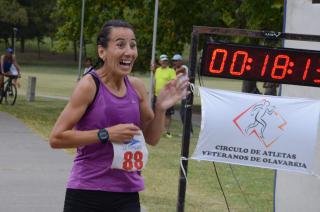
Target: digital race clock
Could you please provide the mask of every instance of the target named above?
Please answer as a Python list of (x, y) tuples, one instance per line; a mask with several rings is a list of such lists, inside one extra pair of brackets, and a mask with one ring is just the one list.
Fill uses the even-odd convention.
[(201, 75), (213, 77), (238, 79), (271, 82), (289, 84), (312, 86), (320, 86), (320, 51), (294, 49), (288, 48), (274, 48), (262, 46), (254, 46), (225, 43), (207, 43), (203, 51), (201, 70)]

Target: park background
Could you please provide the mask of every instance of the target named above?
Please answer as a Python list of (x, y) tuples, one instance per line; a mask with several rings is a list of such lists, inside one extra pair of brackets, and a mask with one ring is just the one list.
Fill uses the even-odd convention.
[[(25, 123), (35, 132), (47, 140), (53, 124), (65, 105), (78, 79), (78, 69), (81, 5), (81, 0), (49, 0), (45, 1), (31, 0), (0, 0), (0, 28), (0, 53), (4, 53), (5, 48), (14, 46), (17, 59), (22, 68), (21, 87), (18, 91), (18, 100), (14, 106), (6, 105), (0, 105), (0, 111), (4, 111), (14, 115)], [(171, 56), (175, 53), (181, 53), (188, 64), (192, 25), (197, 25), (281, 31), (282, 27), (283, 1), (269, 0), (194, 0), (160, 0), (157, 39), (156, 56), (165, 53)], [(105, 21), (114, 18), (128, 20), (135, 27), (138, 44), (139, 57), (132, 73), (144, 79), (146, 86), (150, 85), (150, 74), (149, 67), (151, 55), (154, 1), (148, 0), (125, 1), (112, 0), (87, 0), (85, 9), (83, 58), (88, 57), (96, 58), (96, 51), (95, 40), (98, 32)], [(148, 166), (143, 172), (146, 182), (146, 190), (141, 193), (141, 204), (150, 211), (175, 211), (177, 198), (180, 160), (182, 127), (180, 120), (175, 120), (172, 127), (174, 136), (171, 140), (163, 137), (159, 145), (155, 147), (149, 147), (150, 155)], [(216, 163), (217, 172), (220, 179), (231, 211), (273, 211), (274, 171), (263, 169)], [(189, 168), (185, 211), (228, 211), (221, 191), (213, 164), (208, 162), (189, 161)], [(204, 86), (214, 88), (240, 91), (242, 85), (241, 81), (217, 79), (202, 78)], [(33, 76), (37, 77), (36, 88), (36, 101), (28, 102), (25, 97), (28, 76)], [(236, 37), (230, 38), (218, 37), (212, 39), (222, 39), (235, 42), (258, 44), (264, 41)], [(190, 153), (196, 145), (199, 132), (199, 125), (191, 139)], [(196, 95), (194, 112), (200, 112), (200, 100)], [(74, 150), (66, 150), (67, 154), (74, 154)], [(261, 84), (257, 84), (261, 90)]]

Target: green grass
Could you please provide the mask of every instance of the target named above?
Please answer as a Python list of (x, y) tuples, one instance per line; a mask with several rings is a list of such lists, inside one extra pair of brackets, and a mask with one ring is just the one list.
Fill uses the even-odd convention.
[[(150, 154), (150, 160), (146, 170), (143, 173), (146, 180), (146, 190), (141, 193), (142, 202), (148, 209), (148, 211), (175, 211), (178, 192), (179, 169), (180, 165), (181, 137), (175, 136), (182, 131), (180, 123), (176, 121), (173, 124), (173, 128), (174, 139), (162, 138), (158, 146), (149, 148)], [(240, 166), (230, 165), (220, 163), (216, 163), (219, 176), (227, 197), (231, 211), (242, 211), (244, 212), (251, 211), (250, 207), (253, 208), (253, 211), (272, 211), (273, 203), (273, 171), (264, 169)], [(213, 164), (209, 162), (201, 162), (190, 160), (188, 168), (188, 181), (186, 195), (185, 211), (218, 211), (227, 211), (214, 170)], [(195, 128), (195, 135), (191, 138), (190, 151), (191, 155), (198, 139), (199, 128)], [(232, 169), (236, 179), (232, 176)], [(238, 186), (237, 181), (239, 181), (241, 189)], [(246, 197), (250, 205), (246, 204)]]
[[(182, 132), (180, 121), (174, 121), (172, 126), (174, 138), (172, 139), (162, 138), (159, 144), (155, 147), (149, 147), (150, 156), (148, 166), (143, 172), (143, 176), (145, 177), (146, 187), (145, 191), (141, 192), (141, 203), (147, 208), (149, 212), (168, 211), (175, 211), (177, 198), (181, 147), (181, 137), (177, 136)], [(264, 169), (231, 165), (232, 169), (227, 164), (217, 163), (218, 173), (227, 197), (231, 211), (243, 212), (252, 211), (273, 211), (273, 171)], [(200, 162), (189, 160), (188, 181), (186, 194), (185, 211), (195, 212), (196, 211), (227, 211), (214, 171), (212, 162)], [(54, 122), (65, 105), (67, 101), (37, 97), (35, 102), (27, 102), (24, 96), (20, 95), (15, 106), (0, 105), (0, 111), (5, 111), (19, 118), (38, 134), (47, 139)], [(39, 66), (23, 66), (23, 76), (21, 80), (22, 88), (17, 92), (24, 94), (28, 76), (37, 76), (37, 86), (36, 95), (69, 96), (76, 83), (77, 75), (76, 68), (67, 66), (63, 67), (52, 67), (43, 65)], [(218, 80), (206, 79), (204, 86), (209, 87), (222, 88), (230, 90), (240, 90), (241, 83), (233, 80)], [(190, 155), (194, 150), (199, 132), (199, 128), (195, 127), (195, 133), (191, 140), (190, 147)], [(149, 75), (142, 75), (148, 87)], [(240, 181), (241, 189), (237, 186), (237, 181)], [(232, 170), (236, 176), (236, 180), (232, 174)], [(195, 102), (199, 101), (196, 96)], [(250, 206), (246, 203), (247, 198)]]
[[(155, 147), (149, 147), (150, 156), (147, 168), (142, 172), (146, 182), (146, 190), (141, 193), (141, 202), (150, 212), (163, 211), (175, 211), (177, 198), (180, 160), (181, 142), (181, 137), (178, 136), (182, 131), (180, 122), (174, 120), (172, 128), (174, 137), (172, 139), (162, 138), (159, 144)], [(273, 172), (269, 170), (263, 169), (239, 166), (232, 165), (232, 169), (238, 178), (234, 179), (229, 165), (225, 164), (217, 163), (217, 169), (231, 209), (231, 211), (250, 211), (250, 207), (255, 211), (272, 211), (273, 195)], [(185, 207), (186, 211), (227, 211), (214, 171), (212, 163), (208, 162), (200, 162), (189, 160), (188, 179)], [(19, 118), (33, 130), (46, 140), (54, 123), (67, 101), (37, 97), (35, 102), (27, 102), (24, 96), (19, 96), (15, 106), (1, 105), (0, 110), (8, 112)], [(196, 126), (194, 135), (191, 140), (190, 155), (195, 147), (199, 130)], [(236, 179), (240, 182), (242, 193), (237, 184)], [(246, 202), (245, 198), (248, 199), (250, 206)]]
[[(69, 66), (63, 65), (59, 66), (45, 65), (22, 65), (22, 76), (21, 81), (22, 86), (19, 93), (24, 94), (26, 93), (27, 81), (29, 76), (34, 76), (37, 78), (36, 95), (63, 96), (69, 97), (73, 89), (76, 84), (78, 76), (78, 68), (75, 66)], [(238, 80), (226, 79), (215, 79), (206, 77), (202, 77), (202, 82), (201, 86), (219, 89), (238, 91), (240, 91), (242, 82)], [(143, 74), (139, 73), (134, 73), (134, 75), (139, 77), (143, 79), (146, 87), (149, 92), (150, 85), (150, 75), (147, 73)], [(194, 105), (200, 105), (200, 98), (196, 89), (194, 96)], [(262, 91), (262, 84), (258, 82), (258, 86)], [(194, 85), (199, 86), (198, 80), (197, 79)]]
[(20, 80), (21, 84), (21, 88), (18, 92), (21, 94), (25, 94), (27, 89), (28, 77), (36, 77), (36, 95), (62, 96), (66, 96), (66, 97), (70, 96), (73, 89), (77, 82), (77, 68), (72, 66), (52, 67), (44, 65), (34, 66), (36, 65), (23, 65), (21, 73), (22, 76)]
[(18, 95), (17, 101), (14, 106), (2, 104), (0, 106), (0, 111), (8, 112), (23, 121), (26, 125), (43, 138), (47, 140), (49, 136), (51, 130), (55, 122), (61, 111), (67, 102), (62, 100), (51, 99), (38, 97), (37, 96), (36, 101), (30, 102), (26, 100), (25, 96)]

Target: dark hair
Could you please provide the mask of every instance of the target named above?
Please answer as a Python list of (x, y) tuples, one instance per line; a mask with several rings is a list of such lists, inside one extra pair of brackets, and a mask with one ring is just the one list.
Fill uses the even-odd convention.
[[(108, 46), (109, 37), (112, 29), (113, 28), (119, 27), (131, 29), (133, 32), (134, 30), (134, 29), (132, 25), (127, 22), (123, 20), (110, 20), (105, 23), (97, 37), (97, 45), (101, 45), (102, 47), (107, 48)], [(104, 64), (104, 62), (99, 56), (97, 62), (91, 69), (95, 69), (99, 66)]]
[(97, 38), (97, 45), (100, 45), (104, 47), (105, 48), (107, 48), (107, 43), (108, 45), (109, 38), (111, 31), (112, 28), (119, 27), (128, 28), (134, 31), (134, 29), (132, 25), (127, 22), (123, 20), (111, 20), (107, 22), (104, 25)]
[(86, 63), (88, 61), (92, 64), (93, 61), (91, 57), (87, 57), (85, 60)]

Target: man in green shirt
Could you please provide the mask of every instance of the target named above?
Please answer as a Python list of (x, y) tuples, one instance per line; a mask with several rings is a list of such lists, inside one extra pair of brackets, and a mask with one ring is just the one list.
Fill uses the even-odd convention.
[[(154, 94), (153, 105), (155, 105), (157, 96), (162, 89), (169, 81), (173, 80), (176, 76), (174, 69), (170, 68), (169, 65), (169, 60), (167, 55), (163, 54), (161, 54), (159, 59), (160, 67), (157, 68), (155, 72)], [(169, 138), (173, 137), (172, 136), (170, 132), (171, 117), (174, 113), (174, 107), (170, 107), (166, 112), (166, 118), (165, 122), (166, 136)]]

